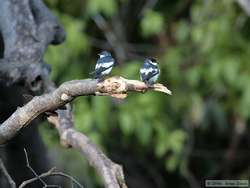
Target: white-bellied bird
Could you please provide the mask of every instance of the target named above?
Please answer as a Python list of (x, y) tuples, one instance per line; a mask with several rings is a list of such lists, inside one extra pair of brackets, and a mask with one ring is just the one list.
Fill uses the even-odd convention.
[(95, 71), (90, 74), (94, 75), (95, 80), (96, 79), (100, 79), (104, 77), (104, 76), (109, 74), (111, 71), (115, 63), (115, 61), (112, 56), (111, 53), (110, 53), (106, 51), (102, 51), (99, 55), (99, 59), (98, 59), (95, 67)]
[(153, 58), (148, 58), (144, 60), (144, 63), (140, 69), (140, 76), (141, 80), (147, 84), (148, 85), (153, 85), (157, 80), (160, 74), (160, 69), (159, 69), (157, 61)]

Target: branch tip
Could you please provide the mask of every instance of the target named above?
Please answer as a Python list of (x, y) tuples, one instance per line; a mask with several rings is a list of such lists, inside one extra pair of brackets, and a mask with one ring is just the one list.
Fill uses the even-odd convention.
[(95, 94), (100, 95), (108, 96), (106, 95), (108, 95), (115, 98), (122, 99), (126, 98), (128, 94), (129, 91), (136, 92), (143, 92), (143, 93), (149, 90), (151, 90), (161, 92), (170, 95), (172, 95), (172, 92), (165, 86), (163, 84), (157, 83), (151, 86), (152, 85), (148, 85), (141, 81), (137, 80), (132, 80), (126, 79), (122, 77), (118, 76), (112, 76), (114, 77), (110, 77), (97, 84), (98, 93)]

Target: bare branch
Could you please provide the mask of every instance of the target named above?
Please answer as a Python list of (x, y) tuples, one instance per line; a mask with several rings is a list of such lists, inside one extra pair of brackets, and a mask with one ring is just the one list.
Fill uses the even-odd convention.
[(60, 188), (60, 186), (56, 185), (49, 185), (43, 180), (41, 179), (43, 178), (51, 176), (61, 176), (65, 178), (67, 178), (73, 182), (81, 188), (83, 188), (83, 186), (75, 179), (71, 176), (61, 172), (55, 172), (56, 168), (54, 167), (48, 171), (39, 175), (35, 172), (35, 171), (30, 165), (28, 155), (26, 149), (24, 149), (25, 157), (26, 161), (26, 165), (35, 176), (34, 178), (27, 180), (23, 182), (22, 183), (18, 188), (22, 188), (35, 181), (39, 180), (43, 185), (43, 187), (58, 187)]
[(147, 0), (143, 7), (142, 8), (139, 14), (140, 17), (142, 17), (145, 13), (148, 9), (149, 10), (153, 9), (156, 4), (158, 1), (159, 0)]
[(46, 182), (45, 184), (45, 181), (42, 180), (35, 171), (30, 165), (28, 155), (26, 149), (24, 148), (25, 157), (26, 161), (26, 165), (28, 169), (29, 167), (29, 169), (34, 175), (43, 185), (43, 186), (47, 186)]
[[(41, 96), (34, 97), (31, 101), (24, 106), (16, 110), (9, 119), (6, 120), (0, 127), (0, 143), (3, 143), (10, 139), (23, 127), (39, 115), (47, 111), (55, 110), (59, 107), (68, 103), (78, 96), (85, 95), (106, 95), (118, 98), (126, 98), (128, 91), (144, 92), (148, 90), (153, 90), (171, 94), (171, 93), (167, 88), (160, 84), (156, 84), (152, 86), (148, 86), (143, 82), (135, 80), (130, 80), (120, 77), (112, 77), (100, 82), (96, 80), (87, 79), (85, 80), (77, 80), (66, 82), (57, 89)], [(109, 188), (115, 188), (126, 187), (122, 167), (109, 159), (84, 135), (74, 130), (71, 125), (66, 124), (72, 120), (70, 110), (66, 111), (60, 110), (58, 112), (59, 118), (54, 116), (50, 117), (49, 121), (55, 124), (59, 132), (63, 146), (70, 146), (79, 149), (86, 157), (92, 166), (94, 166), (103, 179), (106, 187)], [(63, 115), (67, 119), (67, 123), (62, 122), (66, 119), (59, 119)], [(27, 154), (26, 152), (27, 166), (28, 168), (30, 166), (28, 162)], [(33, 171), (35, 177), (39, 179), (37, 174)], [(45, 187), (46, 183), (40, 179)]]
[(102, 30), (108, 42), (111, 46), (115, 53), (117, 57), (120, 61), (124, 61), (126, 58), (126, 52), (123, 46), (122, 44), (121, 46), (121, 41), (118, 41), (118, 39), (116, 35), (112, 30), (108, 23), (107, 23), (105, 19), (102, 15), (98, 14), (92, 17), (92, 18), (100, 30)]
[(0, 169), (1, 169), (9, 184), (11, 188), (16, 188), (16, 184), (15, 183), (9, 174), (6, 168), (5, 167), (3, 162), (1, 158), (0, 161)]
[[(81, 188), (83, 188), (83, 187), (76, 179), (69, 175), (62, 172), (55, 172), (56, 168), (54, 168), (56, 167), (52, 168), (48, 171), (39, 175), (38, 177), (35, 177), (31, 179), (27, 180), (23, 182), (22, 183), (18, 188), (22, 188), (28, 185), (29, 184), (34, 182), (42, 178), (45, 178), (51, 176), (60, 176), (66, 178), (70, 180), (74, 183)], [(51, 188), (51, 185), (50, 186)]]
[(5, 121), (1, 124), (0, 129), (0, 145), (11, 139), (22, 127), (26, 126), (34, 119), (39, 115), (47, 111), (51, 111), (55, 110), (64, 105), (72, 101), (75, 97), (79, 96), (90, 95), (103, 95), (110, 96), (118, 98), (126, 98), (128, 91), (144, 92), (148, 90), (153, 90), (163, 92), (167, 94), (171, 94), (171, 91), (164, 86), (160, 84), (156, 84), (152, 86), (148, 86), (140, 81), (134, 80), (130, 80), (120, 77), (112, 77), (100, 82), (96, 80), (89, 79), (81, 80), (75, 80), (66, 82), (57, 89), (50, 93), (35, 97), (29, 102), (24, 106), (19, 108)]
[(66, 128), (61, 126), (58, 119), (58, 116), (50, 116), (48, 119), (49, 122), (55, 125), (55, 126), (59, 132), (61, 140), (64, 146), (67, 146), (75, 148), (79, 150), (87, 159), (90, 165), (94, 167), (103, 179), (106, 188), (127, 188), (126, 183), (125, 185), (125, 180), (122, 167), (119, 165), (113, 162), (108, 158), (106, 156), (101, 150), (97, 148), (95, 144), (91, 142), (88, 137), (72, 128)]
[(245, 12), (249, 17), (250, 15), (250, 0), (236, 0), (236, 1), (239, 5)]
[[(59, 121), (60, 125), (66, 128), (67, 126), (67, 128), (75, 126), (74, 125), (73, 119), (72, 115), (71, 106), (69, 103), (65, 105), (66, 109), (60, 109), (56, 110), (57, 115), (58, 113)], [(51, 93), (52, 92), (55, 90), (56, 90), (56, 86), (55, 86), (54, 82), (53, 82), (49, 79), (48, 78), (46, 85), (45, 84), (46, 88), (45, 89), (47, 93)]]
[[(71, 102), (75, 97), (85, 95), (105, 95), (120, 98), (125, 98), (129, 91), (140, 92), (145, 92), (148, 90), (153, 90), (163, 92), (170, 95), (172, 93), (164, 86), (160, 84), (156, 84), (152, 86), (148, 86), (143, 82), (135, 80), (129, 80), (122, 77), (112, 77), (99, 82), (96, 80), (89, 79), (81, 80), (75, 80), (66, 82), (50, 93), (35, 97), (23, 107), (17, 109), (0, 127), (0, 143), (2, 144), (13, 137), (20, 129), (28, 124), (39, 115), (47, 111), (52, 111), (57, 109), (61, 106)], [(58, 110), (58, 116), (50, 116), (49, 121), (56, 125), (60, 135), (62, 144), (65, 146), (70, 146), (79, 150), (84, 154), (92, 166), (97, 170), (101, 177), (103, 177), (104, 183), (107, 188), (126, 188), (122, 167), (119, 165), (113, 162), (108, 158), (83, 134), (74, 130), (71, 124), (67, 124), (72, 121), (72, 119), (70, 110)]]

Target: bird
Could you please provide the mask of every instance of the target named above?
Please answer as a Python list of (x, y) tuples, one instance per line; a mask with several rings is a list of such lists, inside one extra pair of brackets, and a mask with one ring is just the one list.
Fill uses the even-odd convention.
[(144, 64), (141, 66), (140, 71), (140, 77), (142, 81), (148, 85), (153, 85), (157, 80), (160, 74), (160, 70), (158, 66), (158, 64), (156, 60), (157, 59), (151, 58), (147, 58), (144, 60)]
[(97, 55), (99, 55), (99, 59), (98, 59), (95, 67), (95, 71), (89, 74), (94, 75), (95, 80), (96, 79), (101, 79), (105, 76), (109, 74), (110, 74), (111, 71), (115, 63), (115, 61), (112, 56), (110, 52), (106, 51), (102, 51), (102, 52)]

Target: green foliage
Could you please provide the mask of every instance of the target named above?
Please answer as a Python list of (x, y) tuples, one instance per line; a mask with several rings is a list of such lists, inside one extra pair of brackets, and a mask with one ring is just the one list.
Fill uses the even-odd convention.
[[(62, 23), (66, 26), (65, 29), (67, 33), (67, 39), (65, 43), (61, 45), (56, 48), (50, 46), (45, 57), (46, 61), (50, 63), (53, 68), (52, 71), (52, 79), (58, 79), (61, 81), (65, 81), (67, 80), (80, 78), (83, 73), (83, 69), (79, 68), (83, 63), (80, 59), (82, 55), (88, 53), (89, 47), (87, 35), (83, 33), (84, 28), (84, 24), (80, 20), (74, 19), (72, 17), (65, 15), (59, 15)], [(61, 74), (62, 72), (66, 72), (66, 74)]]
[(110, 98), (106, 97), (97, 97), (93, 99), (93, 110), (95, 119), (95, 123), (99, 130), (104, 133), (108, 131), (110, 128), (110, 118), (108, 117), (112, 117), (111, 111), (111, 107)]
[(141, 21), (141, 27), (142, 33), (144, 36), (148, 36), (156, 34), (162, 31), (164, 26), (164, 20), (162, 15), (158, 12), (153, 11), (151, 10), (147, 10), (145, 13), (145, 15)]
[[(175, 1), (171, 3), (161, 0), (155, 9), (148, 10), (141, 17), (136, 18), (137, 9), (133, 10), (127, 10), (131, 2), (127, 0), (120, 1), (110, 0), (88, 0), (83, 8), (84, 17), (69, 14), (68, 6), (55, 0), (50, 5), (56, 9), (61, 20), (65, 27), (68, 37), (66, 43), (57, 47), (51, 47), (46, 54), (46, 61), (52, 65), (52, 78), (60, 83), (66, 80), (86, 78), (90, 76), (87, 74), (93, 70), (97, 52), (100, 48), (96, 49), (91, 42), (93, 38), (100, 39), (104, 32), (97, 29), (90, 17), (98, 13), (104, 15), (111, 27), (114, 22), (114, 16), (126, 16), (122, 23), (129, 36), (123, 37), (136, 43), (149, 43), (154, 46), (149, 52), (145, 52), (141, 49), (146, 56), (156, 56), (160, 64), (161, 71), (160, 82), (167, 85), (173, 92), (173, 96), (166, 96), (160, 93), (148, 92), (144, 94), (132, 93), (123, 101), (119, 101), (106, 97), (83, 97), (74, 101), (73, 107), (74, 111), (76, 128), (89, 136), (95, 143), (111, 152), (118, 139), (119, 148), (131, 147), (129, 151), (139, 150), (137, 157), (141, 160), (149, 153), (152, 158), (160, 163), (156, 168), (164, 167), (167, 172), (187, 178), (190, 170), (189, 164), (196, 150), (209, 146), (216, 149), (221, 149), (221, 145), (229, 137), (225, 134), (231, 130), (232, 119), (236, 116), (247, 122), (250, 117), (250, 66), (249, 61), (250, 57), (248, 29), (250, 24), (249, 18), (242, 12), (233, 0), (213, 0), (205, 1), (199, 0), (193, 1), (184, 10), (180, 9), (185, 5), (184, 1)], [(111, 75), (120, 75), (132, 79), (139, 79), (139, 71), (142, 61), (134, 59), (124, 63), (113, 70)], [(204, 177), (220, 172), (220, 162), (215, 160), (211, 161), (207, 156), (200, 156), (199, 161), (203, 161), (194, 165)], [(158, 40), (148, 41), (142, 40), (153, 36)], [(189, 143), (194, 139), (199, 141), (193, 145)], [(122, 6), (127, 11), (121, 13)], [(128, 32), (132, 30), (139, 33)], [(46, 140), (52, 138), (45, 136)], [(133, 20), (128, 16), (133, 15)], [(75, 15), (82, 15), (81, 12)], [(126, 50), (130, 50), (129, 46)]]
[(117, 10), (117, 5), (115, 0), (104, 0), (106, 1), (100, 0), (88, 0), (87, 3), (87, 7), (86, 9), (88, 14), (90, 15), (94, 15), (100, 13), (102, 13), (108, 16), (112, 16)]

